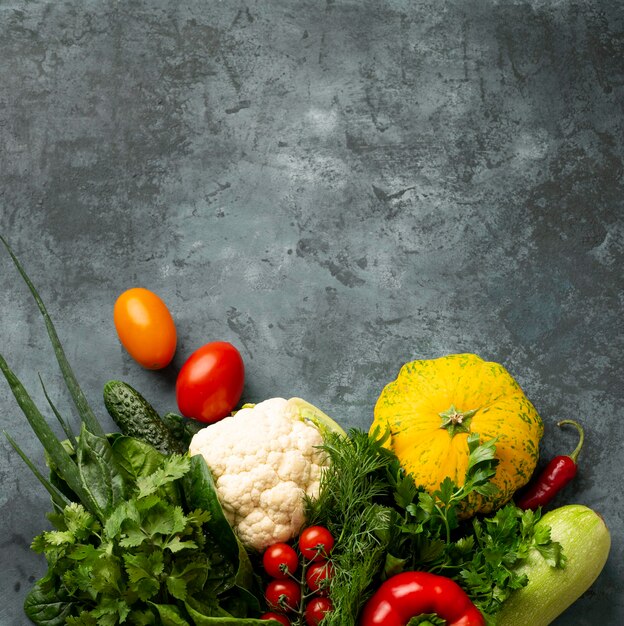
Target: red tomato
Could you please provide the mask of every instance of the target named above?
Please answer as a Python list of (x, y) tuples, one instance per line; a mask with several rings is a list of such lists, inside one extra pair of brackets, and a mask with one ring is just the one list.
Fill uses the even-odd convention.
[(309, 602), (306, 606), (304, 614), (307, 626), (317, 626), (321, 622), (325, 615), (327, 613), (333, 610), (333, 606), (330, 600), (324, 597), (316, 597)]
[(301, 554), (305, 559), (314, 561), (322, 559), (330, 554), (334, 544), (334, 540), (330, 532), (325, 528), (321, 526), (310, 526), (303, 530), (300, 535), (298, 544)]
[(272, 609), (284, 611), (296, 611), (301, 600), (301, 589), (299, 584), (290, 578), (285, 580), (271, 580), (268, 584), (265, 591), (265, 595), (267, 602)]
[(278, 622), (284, 626), (291, 626), (291, 622), (285, 615), (272, 612), (268, 612), (262, 615), (261, 615), (259, 619), (264, 620), (274, 620)]
[(306, 572), (306, 584), (311, 592), (317, 592), (326, 593), (330, 581), (333, 576), (333, 567), (330, 561), (314, 561), (309, 567)]
[(176, 350), (177, 337), (175, 324), (169, 310), (159, 296), (145, 288), (132, 288), (121, 294), (117, 299), (114, 306), (114, 322), (120, 341), (131, 357), (144, 367), (148, 369), (162, 369), (170, 363)]
[(176, 398), (179, 409), (184, 416), (208, 423), (215, 422), (230, 414), (238, 402), (242, 394), (244, 381), (244, 365), (241, 355), (232, 344), (225, 342), (211, 342), (201, 347), (192, 354), (181, 368), (176, 381)]
[(263, 566), (268, 575), (277, 579), (283, 579), (287, 578), (297, 570), (298, 564), (298, 556), (294, 549), (289, 545), (285, 543), (279, 542), (268, 547), (263, 554)]

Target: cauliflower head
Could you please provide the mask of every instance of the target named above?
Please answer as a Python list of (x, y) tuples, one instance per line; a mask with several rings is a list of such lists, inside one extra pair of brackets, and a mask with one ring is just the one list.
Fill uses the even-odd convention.
[(233, 415), (204, 428), (193, 436), (189, 449), (190, 455), (201, 454), (212, 472), (224, 514), (237, 533), (243, 544), (261, 551), (275, 542), (287, 541), (297, 534), (305, 521), (304, 494), (314, 498), (318, 495), (322, 470), (328, 463), (326, 455), (318, 447), (324, 442), (321, 432), (312, 420), (303, 418), (304, 411), (316, 411), (339, 429), (337, 425), (314, 407), (297, 398), (272, 398), (254, 405), (244, 407)]

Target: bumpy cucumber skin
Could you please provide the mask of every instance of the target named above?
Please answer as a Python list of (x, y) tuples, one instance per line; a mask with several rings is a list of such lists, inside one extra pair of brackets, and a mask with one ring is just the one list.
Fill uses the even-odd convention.
[(525, 572), (530, 579), (527, 586), (513, 593), (505, 603), (497, 618), (497, 626), (546, 626), (577, 600), (594, 582), (605, 565), (611, 545), (610, 533), (603, 519), (594, 511), (586, 506), (573, 504), (560, 507), (545, 514), (538, 524), (550, 526), (552, 539), (561, 543), (567, 561), (564, 569), (552, 569), (537, 552), (532, 554), (520, 571)]
[(108, 381), (104, 387), (104, 403), (110, 415), (120, 429), (123, 434), (140, 439), (148, 443), (164, 454), (184, 454), (186, 451), (182, 443), (176, 439), (152, 406), (141, 394), (128, 384), (121, 381)]

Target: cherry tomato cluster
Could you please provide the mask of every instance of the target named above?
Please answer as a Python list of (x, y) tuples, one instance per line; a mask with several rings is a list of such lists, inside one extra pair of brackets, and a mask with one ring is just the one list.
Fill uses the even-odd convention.
[(270, 610), (259, 619), (274, 620), (285, 626), (318, 626), (326, 614), (333, 609), (331, 601), (327, 596), (329, 583), (333, 574), (333, 567), (329, 557), (334, 545), (334, 539), (329, 530), (321, 526), (309, 526), (301, 532), (297, 545), (298, 551), (289, 544), (280, 542), (269, 546), (263, 554), (263, 567), (270, 579), (265, 589), (265, 597)]
[[(244, 380), (244, 364), (239, 351), (229, 342), (215, 341), (206, 344), (195, 351), (182, 366), (176, 381), (176, 398), (180, 412), (186, 417), (209, 423), (217, 421), (230, 414), (242, 395)], [(114, 307), (114, 322), (120, 341), (132, 358), (147, 369), (161, 369), (170, 364), (176, 351), (177, 335), (174, 320), (166, 305), (157, 294), (143, 288), (133, 288), (127, 290), (118, 297)]]

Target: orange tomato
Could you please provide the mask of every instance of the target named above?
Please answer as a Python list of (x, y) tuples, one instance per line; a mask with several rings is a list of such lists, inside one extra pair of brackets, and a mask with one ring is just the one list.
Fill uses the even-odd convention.
[(114, 322), (120, 341), (132, 358), (145, 368), (154, 370), (163, 368), (170, 363), (176, 350), (177, 338), (175, 323), (166, 305), (159, 296), (145, 288), (132, 288), (121, 294), (116, 301), (114, 307)]

